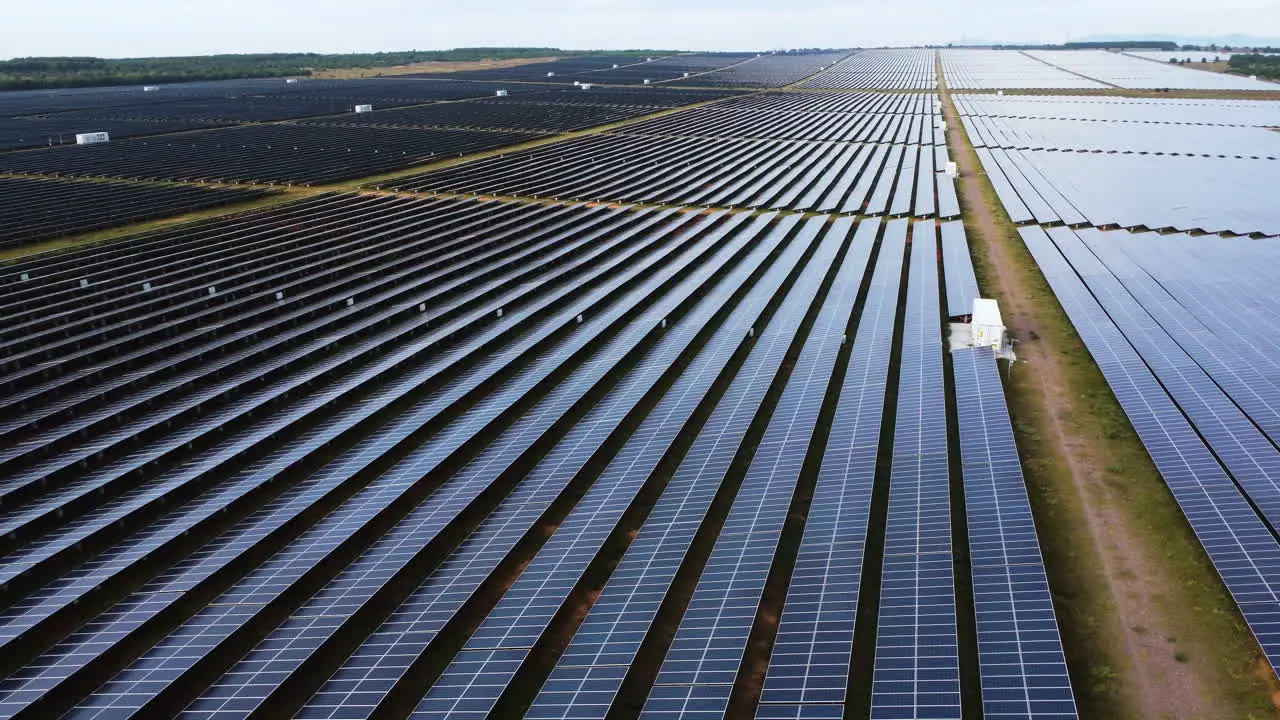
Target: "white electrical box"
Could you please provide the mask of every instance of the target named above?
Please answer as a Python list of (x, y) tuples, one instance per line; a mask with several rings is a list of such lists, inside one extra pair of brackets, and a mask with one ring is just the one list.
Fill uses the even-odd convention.
[(361, 105), (356, 105), (354, 109), (355, 113), (365, 113), (372, 112), (373, 106), (369, 104), (365, 104)]
[(160, 89), (159, 86), (144, 86), (143, 89), (144, 92), (156, 92)]
[(953, 177), (953, 178), (958, 176), (958, 167), (957, 163), (953, 161), (946, 162), (945, 173), (948, 177)]
[(500, 89), (495, 92), (497, 97), (508, 97), (508, 91), (504, 89)]
[(1003, 343), (1005, 328), (996, 300), (992, 299), (975, 298), (973, 302), (971, 325), (972, 340), (974, 347), (990, 347), (999, 348)]
[(106, 143), (110, 141), (109, 132), (94, 132), (92, 133), (86, 133), (76, 134), (76, 141), (77, 145), (84, 145)]

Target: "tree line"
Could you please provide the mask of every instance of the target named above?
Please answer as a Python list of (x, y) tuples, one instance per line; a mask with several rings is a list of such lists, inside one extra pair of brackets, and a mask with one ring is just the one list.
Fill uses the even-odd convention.
[(0, 61), (0, 90), (58, 88), (114, 85), (153, 84), (241, 78), (262, 78), (292, 76), (308, 76), (319, 70), (386, 67), (431, 61), (469, 61), (579, 55), (587, 53), (543, 47), (476, 47), (434, 51), (415, 50), (394, 52), (330, 54), (308, 53), (232, 54), (206, 56), (109, 59), (90, 57), (31, 57)]
[(1228, 62), (1228, 66), (1232, 72), (1243, 75), (1256, 75), (1261, 78), (1280, 80), (1280, 55), (1248, 54), (1237, 54), (1232, 56)]

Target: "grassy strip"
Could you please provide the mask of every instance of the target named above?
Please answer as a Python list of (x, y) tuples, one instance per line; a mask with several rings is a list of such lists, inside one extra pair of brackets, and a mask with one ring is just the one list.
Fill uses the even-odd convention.
[[(978, 281), (985, 293), (1004, 301), (987, 245), (998, 243), (1015, 265), (1021, 285), (1035, 302), (1035, 317), (1044, 337), (1017, 338), (1025, 342), (1042, 342), (1053, 348), (1070, 391), (1066, 411), (1053, 418), (1035, 367), (1014, 366), (1006, 381), (1006, 393), (1049, 577), (1081, 717), (1121, 720), (1138, 716), (1136, 670), (1128, 660), (1110, 585), (1094, 544), (1082, 540), (1080, 529), (1088, 526), (1083, 501), (1053, 432), (1055, 422), (1068, 439), (1096, 449), (1105, 469), (1100, 478), (1085, 478), (1086, 485), (1101, 484), (1088, 495), (1121, 499), (1128, 534), (1142, 544), (1142, 556), (1160, 562), (1159, 577), (1166, 581), (1157, 611), (1168, 627), (1177, 628), (1177, 635), (1163, 638), (1175, 661), (1189, 664), (1213, 696), (1210, 703), (1226, 718), (1268, 718), (1278, 716), (1269, 696), (1276, 683), (1255, 641), (1106, 382), (1000, 204), (991, 182), (983, 177), (980, 198), (959, 190)], [(978, 203), (992, 211), (1001, 230), (997, 237), (985, 237), (973, 218)], [(977, 156), (958, 118), (953, 118), (964, 144), (952, 151)], [(1134, 625), (1131, 630), (1141, 635), (1149, 629)]]

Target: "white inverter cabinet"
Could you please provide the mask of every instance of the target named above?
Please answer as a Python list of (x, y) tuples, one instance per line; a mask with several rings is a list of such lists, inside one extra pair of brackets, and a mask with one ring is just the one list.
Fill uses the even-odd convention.
[(974, 347), (991, 347), (998, 348), (1003, 344), (1005, 329), (997, 302), (993, 299), (974, 298), (971, 325), (972, 340)]
[(106, 143), (110, 141), (110, 137), (108, 132), (95, 132), (91, 133), (82, 133), (76, 135), (76, 141), (77, 145), (84, 145)]

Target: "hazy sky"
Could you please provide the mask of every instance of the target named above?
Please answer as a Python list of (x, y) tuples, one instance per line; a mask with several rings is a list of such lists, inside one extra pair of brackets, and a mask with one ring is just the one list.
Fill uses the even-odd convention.
[(1057, 42), (1095, 34), (1192, 35), (1280, 35), (1280, 3), (1275, 0), (1077, 0), (1070, 2), (1047, 0), (554, 0), (543, 2), (524, 0), (201, 0), (63, 0), (46, 4), (29, 0), (0, 0), (0, 58), (34, 55), (93, 55), (106, 57), (285, 51), (323, 52), (428, 49), (484, 45), (525, 45), (583, 49), (604, 48), (755, 49), (923, 44), (968, 39)]

